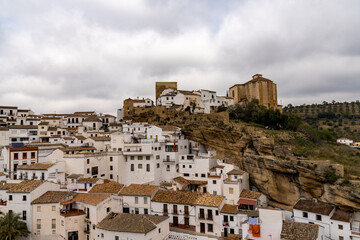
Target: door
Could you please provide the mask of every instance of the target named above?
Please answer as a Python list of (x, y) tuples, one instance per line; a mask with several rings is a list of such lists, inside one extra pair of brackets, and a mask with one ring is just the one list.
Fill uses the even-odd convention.
[(205, 233), (205, 223), (200, 223), (200, 231), (201, 233)]
[(185, 222), (185, 227), (188, 227), (189, 225), (189, 218), (187, 217), (184, 218)]
[(228, 229), (226, 228), (224, 228), (224, 237), (228, 237)]
[(178, 218), (179, 217), (175, 216), (173, 218), (173, 226), (176, 227), (178, 226)]

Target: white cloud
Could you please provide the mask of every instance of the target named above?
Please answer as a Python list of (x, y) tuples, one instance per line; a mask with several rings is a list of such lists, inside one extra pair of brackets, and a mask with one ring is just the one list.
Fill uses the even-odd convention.
[(114, 112), (126, 97), (154, 97), (155, 81), (178, 81), (181, 89), (213, 89), (224, 95), (232, 84), (248, 81), (254, 73), (262, 73), (277, 83), (279, 96), (285, 104), (291, 103), (296, 104), (327, 101), (332, 100), (357, 100), (356, 89), (360, 89), (358, 78), (360, 61), (360, 32), (358, 28), (360, 22), (356, 10), (360, 5), (357, 0), (333, 1), (318, 0), (293, 1), (275, 0), (227, 1), (221, 4), (217, 1), (206, 0), (192, 1), (188, 0), (180, 1), (161, 0), (151, 1), (117, 1), (113, 0), (101, 1), (66, 1), (57, 2), (44, 0), (34, 1), (24, 0), (0, 1), (0, 103), (32, 108), (38, 112), (66, 112), (85, 109), (95, 109), (101, 112)]

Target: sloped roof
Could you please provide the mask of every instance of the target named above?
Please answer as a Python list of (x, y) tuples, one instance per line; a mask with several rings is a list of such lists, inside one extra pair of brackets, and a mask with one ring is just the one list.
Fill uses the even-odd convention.
[(235, 205), (225, 204), (224, 205), (220, 212), (222, 213), (233, 214), (237, 214), (238, 210), (237, 207), (239, 206)]
[(63, 205), (66, 205), (75, 202), (80, 202), (91, 205), (95, 206), (99, 204), (111, 196), (110, 194), (100, 194), (82, 193), (78, 193), (73, 199), (65, 202), (60, 203)]
[(345, 222), (350, 222), (352, 214), (349, 212), (344, 211), (340, 209), (336, 209), (336, 210), (332, 216), (331, 219), (332, 220), (340, 221)]
[(192, 192), (188, 191), (179, 191), (163, 190), (159, 190), (155, 195), (152, 200), (152, 201), (157, 202), (163, 202), (180, 204), (191, 205), (197, 205), (215, 207), (220, 207), (221, 204), (225, 198), (224, 197), (224, 196), (217, 195), (213, 195), (201, 193)]
[(243, 189), (240, 195), (240, 198), (256, 199), (260, 198), (262, 194), (260, 192), (250, 191), (252, 190)]
[(331, 213), (334, 208), (335, 207), (331, 205), (323, 202), (316, 202), (311, 200), (305, 199), (300, 199), (294, 206), (293, 208), (299, 210), (315, 213), (317, 213), (323, 215), (327, 215), (327, 216)]
[(115, 182), (111, 181), (111, 182), (101, 184), (97, 184), (94, 186), (92, 188), (89, 192), (90, 193), (119, 193), (119, 192), (124, 186), (124, 184), (122, 184)]
[(230, 171), (226, 174), (231, 175), (241, 175), (245, 173), (246, 172), (240, 169), (234, 169)]
[(90, 137), (92, 140), (97, 141), (109, 141), (112, 139), (109, 137), (102, 136), (99, 136), (95, 137)]
[(32, 200), (32, 204), (36, 204), (51, 203), (59, 203), (66, 200), (66, 199), (75, 195), (75, 193), (74, 192), (62, 191), (48, 191), (33, 201)]
[(87, 118), (82, 121), (84, 122), (102, 122), (97, 116), (93, 115), (92, 115)]
[(168, 219), (169, 218), (164, 216), (148, 215), (138, 214), (116, 213), (111, 213), (99, 223), (97, 224), (97, 228), (98, 228), (110, 231), (118, 232), (122, 232), (141, 233), (145, 234), (155, 229), (156, 229), (156, 225)]
[(56, 164), (52, 163), (34, 163), (36, 164), (24, 165), (20, 165), (16, 168), (19, 170), (46, 170)]
[(7, 192), (12, 193), (29, 193), (31, 192), (41, 185), (47, 181), (41, 180), (25, 180), (21, 182), (10, 187), (7, 191)]
[(150, 196), (152, 195), (158, 190), (159, 186), (150, 185), (140, 184), (131, 184), (131, 185), (124, 187), (119, 194), (122, 195), (127, 195)]
[(282, 239), (291, 240), (297, 240), (301, 239), (312, 240), (316, 240), (318, 237), (319, 229), (319, 225), (315, 224), (304, 223), (287, 221), (283, 221), (281, 236)]

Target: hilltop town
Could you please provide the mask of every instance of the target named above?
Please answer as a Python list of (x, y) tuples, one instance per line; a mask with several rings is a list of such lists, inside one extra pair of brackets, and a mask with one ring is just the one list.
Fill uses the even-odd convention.
[[(179, 90), (177, 82), (157, 82), (155, 88), (155, 100), (149, 97), (124, 99), (122, 108), (117, 109), (117, 116), (89, 111), (59, 114), (37, 114), (31, 110), (10, 106), (0, 106), (0, 212), (20, 214), (21, 221), (25, 222), (30, 233), (27, 239), (113, 239), (117, 240), (128, 239), (160, 240), (169, 239), (209, 240), (214, 239), (282, 239), (286, 240), (305, 239), (313, 240), (336, 239), (343, 240), (360, 239), (360, 192), (353, 187), (360, 182), (355, 173), (340, 164), (328, 161), (312, 161), (301, 156), (295, 156), (289, 142), (303, 142), (307, 139), (298, 136), (276, 131), (277, 124), (264, 126), (264, 130), (258, 130), (256, 124), (231, 123), (228, 110), (235, 106), (245, 109), (249, 104), (256, 104), (257, 109), (271, 111), (281, 117), (283, 110), (277, 99), (277, 84), (259, 74), (255, 74), (251, 80), (229, 87), (227, 96), (218, 96), (214, 90)], [(357, 157), (358, 148), (349, 148), (350, 153)], [(351, 145), (342, 138), (337, 142)]]

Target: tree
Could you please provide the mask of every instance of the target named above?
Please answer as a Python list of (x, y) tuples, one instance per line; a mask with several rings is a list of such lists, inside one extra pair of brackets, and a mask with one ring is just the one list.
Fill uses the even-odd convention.
[(0, 239), (9, 240), (13, 240), (17, 239), (21, 237), (26, 237), (28, 236), (30, 232), (28, 230), (26, 223), (22, 221), (19, 214), (14, 214), (10, 212), (5, 215), (0, 217)]

